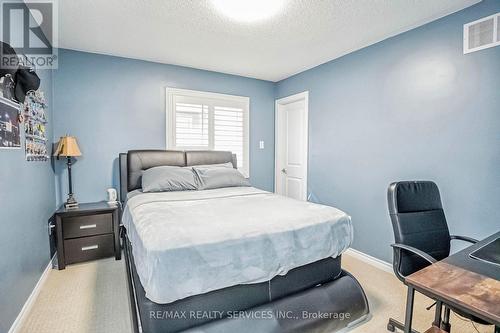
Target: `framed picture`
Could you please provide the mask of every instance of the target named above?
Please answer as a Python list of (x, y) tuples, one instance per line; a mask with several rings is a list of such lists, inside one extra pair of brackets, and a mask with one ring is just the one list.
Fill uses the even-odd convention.
[(19, 105), (0, 96), (0, 149), (17, 149), (21, 148), (21, 141), (20, 137), (21, 129), (21, 125), (19, 122)]

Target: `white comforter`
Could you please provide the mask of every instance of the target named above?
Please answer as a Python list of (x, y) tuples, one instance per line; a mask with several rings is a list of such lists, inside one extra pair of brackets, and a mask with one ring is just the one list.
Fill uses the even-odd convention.
[(250, 187), (235, 187), (201, 191), (142, 193), (130, 197), (124, 210), (123, 221), (132, 245), (136, 268), (147, 297), (155, 303), (169, 303), (190, 296), (239, 284), (257, 283), (269, 280), (277, 275), (282, 275), (294, 268), (328, 257), (337, 257), (350, 246), (352, 239), (352, 227), (350, 217), (336, 208), (291, 199)]

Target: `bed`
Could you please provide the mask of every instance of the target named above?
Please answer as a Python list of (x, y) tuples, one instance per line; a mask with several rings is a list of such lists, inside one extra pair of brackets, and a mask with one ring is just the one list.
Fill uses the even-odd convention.
[(251, 187), (234, 187), (196, 191), (145, 193), (141, 191), (141, 171), (158, 166), (190, 166), (215, 164), (231, 162), (236, 167), (235, 156), (229, 152), (207, 151), (175, 151), (141, 150), (120, 154), (120, 198), (124, 205), (122, 221), (124, 227), (122, 235), (127, 268), (133, 323), (136, 332), (271, 332), (336, 331), (347, 328), (367, 318), (369, 313), (367, 299), (359, 283), (341, 268), (341, 254), (350, 246), (352, 239), (352, 227), (350, 217), (338, 209), (290, 199)]

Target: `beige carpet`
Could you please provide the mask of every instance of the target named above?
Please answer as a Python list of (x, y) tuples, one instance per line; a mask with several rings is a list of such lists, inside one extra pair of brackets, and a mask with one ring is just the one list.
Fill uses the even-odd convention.
[[(125, 260), (117, 261), (112, 258), (69, 266), (63, 271), (52, 270), (22, 328), (21, 332), (52, 333), (62, 332), (67, 333), (127, 333), (131, 331), (125, 268)], [(350, 333), (381, 333), (386, 332), (387, 319), (391, 316), (401, 320), (404, 314), (406, 291), (403, 285), (392, 275), (364, 263), (348, 255), (343, 255), (343, 267), (357, 277), (368, 295), (372, 316), (369, 321), (354, 328)], [(426, 311), (425, 307), (431, 304), (430, 300), (417, 294), (414, 318), (414, 328), (422, 332), (429, 328), (433, 318), (433, 311)], [(452, 320), (452, 333), (472, 333), (477, 332), (471, 324), (453, 315)], [(494, 328), (476, 325), (481, 333), (485, 332), (492, 333)]]
[(86, 332), (119, 333), (125, 333), (132, 332), (129, 311), (129, 305), (125, 265), (125, 260), (115, 261), (114, 258), (95, 261), (67, 266), (65, 270), (51, 270), (45, 283), (21, 330), (24, 333), (82, 333)]

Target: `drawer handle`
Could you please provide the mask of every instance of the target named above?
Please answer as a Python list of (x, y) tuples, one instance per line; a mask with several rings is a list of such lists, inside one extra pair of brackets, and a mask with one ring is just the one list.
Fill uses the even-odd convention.
[(98, 249), (98, 245), (93, 245), (89, 246), (83, 247), (81, 249), (82, 251), (86, 251), (91, 250)]
[(82, 225), (81, 224), (80, 229), (87, 229), (96, 228), (97, 225), (96, 224), (93, 224), (89, 225)]

